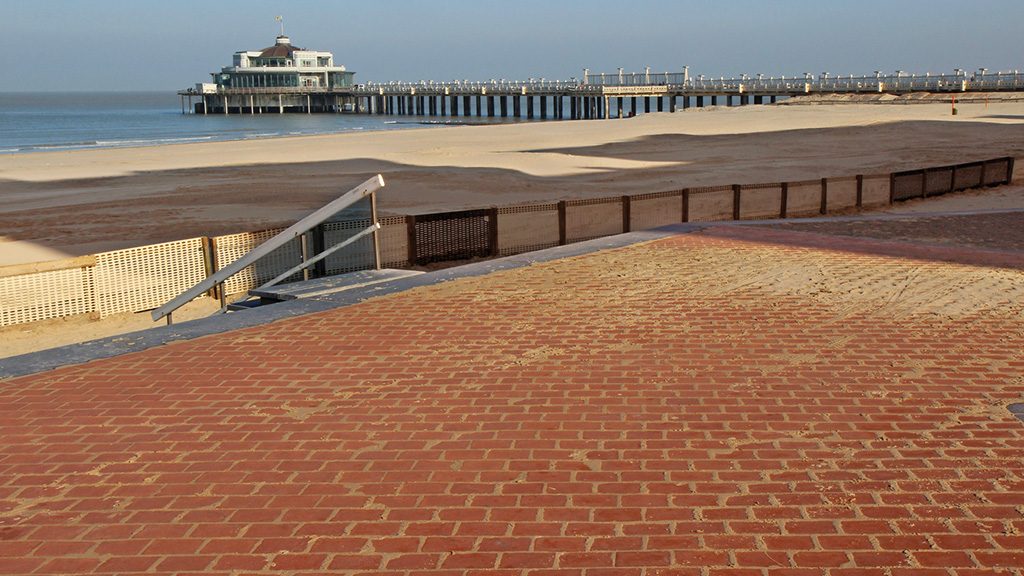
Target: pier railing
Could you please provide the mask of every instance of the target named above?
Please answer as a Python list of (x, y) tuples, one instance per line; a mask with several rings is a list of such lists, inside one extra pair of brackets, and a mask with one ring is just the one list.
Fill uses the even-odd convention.
[[(1014, 182), (1015, 159), (1000, 158), (886, 174), (853, 175), (786, 182), (696, 187), (638, 194), (451, 212), (377, 218), (357, 218), (323, 224), (315, 229), (321, 247), (345, 245), (352, 249), (329, 252), (317, 263), (314, 275), (337, 274), (378, 267), (403, 268), (463, 259), (511, 255), (626, 232), (681, 222), (764, 219), (813, 216), (943, 194), (957, 190)], [(239, 294), (285, 276), (305, 277), (294, 273), (315, 260), (307, 256), (300, 238), (286, 233), (287, 242), (272, 250), (268, 241), (286, 230), (278, 229), (208, 238), (204, 237), (103, 253), (69, 260), (0, 268), (0, 326), (85, 314), (101, 317), (159, 308), (154, 318), (171, 309), (163, 304), (174, 297), (176, 305), (220, 284), (219, 296)], [(241, 257), (262, 245), (268, 254), (255, 266)], [(362, 234), (372, 226), (375, 242)]]

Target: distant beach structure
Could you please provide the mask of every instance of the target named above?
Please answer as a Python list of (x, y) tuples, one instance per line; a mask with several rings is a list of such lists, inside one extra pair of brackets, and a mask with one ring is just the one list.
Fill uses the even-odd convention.
[[(180, 93), (195, 113), (224, 113), (339, 112), (346, 108), (351, 110), (352, 104), (345, 96), (353, 90), (355, 73), (347, 70), (344, 65), (336, 65), (332, 52), (304, 49), (293, 45), (289, 37), (282, 34), (276, 37), (274, 45), (255, 51), (239, 51), (234, 54), (232, 65), (211, 74), (213, 82), (196, 84), (195, 88)], [(192, 96), (199, 97), (198, 103), (192, 104)]]

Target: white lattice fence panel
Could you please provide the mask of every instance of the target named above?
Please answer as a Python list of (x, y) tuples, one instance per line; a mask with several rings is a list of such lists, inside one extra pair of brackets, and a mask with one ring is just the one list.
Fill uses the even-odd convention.
[(557, 205), (553, 204), (532, 206), (523, 206), (500, 208), (498, 212), (498, 249), (500, 255), (511, 255), (553, 247), (559, 245), (559, 225)]
[(408, 228), (404, 217), (386, 217), (379, 219), (382, 227), (379, 232), (380, 236), (381, 260), (382, 267), (399, 268), (409, 266), (408, 255)]
[(0, 326), (5, 326), (90, 313), (95, 311), (95, 305), (91, 267), (42, 272), (0, 278), (0, 292), (3, 296), (0, 300)]
[(119, 313), (144, 311), (155, 308), (167, 302), (206, 278), (206, 268), (202, 238), (194, 239), (151, 245), (97, 254), (97, 264), (93, 272), (96, 305), (101, 317)]
[[(259, 286), (301, 262), (301, 245), (299, 239), (295, 238), (250, 266), (245, 268), (224, 282), (224, 288), (227, 294), (237, 294)], [(227, 235), (214, 238), (214, 250), (218, 270), (240, 258), (253, 249), (282, 231), (282, 228), (258, 232)], [(291, 278), (296, 278), (300, 275), (295, 275)]]

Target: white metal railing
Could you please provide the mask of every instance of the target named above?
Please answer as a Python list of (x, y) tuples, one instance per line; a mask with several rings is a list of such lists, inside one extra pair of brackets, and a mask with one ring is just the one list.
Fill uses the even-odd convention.
[(451, 81), (374, 82), (348, 87), (219, 88), (217, 94), (334, 93), (362, 96), (386, 95), (448, 95), (501, 95), (562, 92), (568, 94), (600, 94), (604, 88), (662, 86), (673, 92), (773, 93), (786, 94), (814, 92), (863, 93), (890, 91), (901, 92), (927, 91), (942, 92), (1024, 90), (1024, 74), (1020, 71), (990, 72), (983, 68), (971, 75), (959, 70), (944, 74), (910, 74), (899, 71), (889, 74), (834, 76), (829, 74), (773, 77), (762, 75), (716, 78), (703, 75), (693, 76), (685, 68), (683, 72), (640, 72), (592, 73), (585, 71), (582, 79), (556, 80), (530, 78), (526, 80), (493, 79), (486, 81), (455, 80)]
[[(289, 242), (305, 234), (342, 210), (367, 196), (371, 198), (371, 225), (352, 238), (338, 246), (331, 248), (312, 258), (305, 258), (302, 264), (267, 284), (275, 284), (287, 277), (314, 264), (339, 249), (370, 233), (374, 235), (375, 267), (380, 268), (379, 227), (377, 214), (375, 193), (385, 185), (383, 178), (380, 174), (344, 194), (258, 246), (237, 260), (233, 261), (165, 304), (154, 310), (151, 315), (154, 322), (166, 317), (169, 325), (172, 321), (172, 315), (174, 311), (206, 292), (220, 286), (228, 279)], [(224, 295), (221, 289), (222, 311), (224, 308)]]

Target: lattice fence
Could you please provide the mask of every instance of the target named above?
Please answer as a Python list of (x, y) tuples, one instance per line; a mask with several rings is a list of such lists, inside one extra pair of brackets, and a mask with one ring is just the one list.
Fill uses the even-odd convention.
[(408, 224), (405, 216), (387, 217), (378, 219), (382, 227), (379, 232), (380, 236), (381, 260), (383, 268), (399, 268), (409, 266)]
[(492, 226), (496, 226), (492, 210), (472, 210), (459, 212), (421, 215), (414, 216), (414, 264), (423, 265), (441, 261), (447, 261), (490, 256), (492, 252)]
[(92, 273), (97, 310), (101, 317), (127, 312), (134, 312), (156, 308), (203, 280), (208, 272), (204, 254), (202, 237), (187, 240), (146, 246), (97, 254), (97, 263)]
[[(238, 294), (261, 285), (301, 262), (302, 256), (300, 238), (295, 238), (254, 264), (247, 267), (224, 282), (224, 289), (227, 294)], [(216, 266), (220, 269), (243, 256), (254, 248), (281, 232), (284, 229), (273, 229), (264, 231), (220, 236), (213, 239), (213, 244)], [(289, 280), (299, 279), (301, 275), (296, 273)]]
[(86, 266), (77, 268), (33, 273), (0, 278), (0, 326), (5, 326), (91, 313), (96, 312), (92, 278), (93, 266)]
[(632, 196), (630, 204), (630, 230), (645, 230), (682, 222), (682, 191), (671, 191), (661, 193), (655, 193)]
[(497, 229), (498, 243), (498, 254), (504, 256), (553, 247), (559, 245), (559, 217), (557, 204), (543, 204), (506, 207), (498, 209)]
[[(621, 233), (624, 229), (643, 230), (686, 220), (693, 221), (776, 218), (785, 206), (785, 216), (819, 214), (822, 204), (822, 181), (743, 185), (738, 196), (730, 185), (636, 195), (625, 201), (620, 197), (567, 201), (562, 212), (556, 203), (423, 215), (382, 218), (379, 234), (382, 266), (401, 267), (476, 257), (513, 254)], [(27, 273), (0, 270), (0, 326), (92, 313), (102, 316), (153, 309), (203, 280), (213, 267), (222, 268), (277, 234), (280, 229), (216, 237), (212, 239), (199, 238), (97, 254), (89, 265), (70, 264), (68, 268)], [(1016, 167), (1012, 157), (882, 175), (826, 179), (825, 186), (828, 211), (856, 207), (859, 187), (862, 206), (879, 206), (897, 200), (942, 194), (952, 191), (1011, 182)], [(264, 283), (302, 261), (301, 241), (297, 238), (229, 279), (225, 284), (227, 294), (238, 294)], [(373, 241), (368, 237), (326, 259), (324, 267), (329, 274), (368, 269), (374, 266)], [(351, 211), (347, 221), (324, 224), (321, 239), (312, 236), (310, 248), (334, 246), (369, 226), (366, 207)], [(627, 204), (629, 222), (623, 222)], [(302, 279), (299, 272), (288, 280)]]
[(621, 197), (577, 200), (566, 201), (566, 242), (578, 242), (611, 235), (623, 233), (623, 206)]
[[(372, 235), (367, 235), (351, 244), (329, 255), (325, 260), (326, 273), (331, 275), (362, 270), (374, 269), (375, 265), (374, 243)], [(322, 249), (328, 249), (347, 240), (372, 225), (370, 218), (338, 222), (331, 222), (323, 224), (323, 236), (324, 244)]]
[(787, 205), (787, 217), (807, 215), (820, 214), (821, 204), (821, 184), (820, 180), (807, 180), (809, 181), (792, 182), (788, 184)]
[(690, 222), (732, 220), (734, 212), (734, 195), (732, 186), (718, 186), (716, 187), (707, 187), (691, 188), (689, 192), (688, 213)]
[(741, 187), (739, 211), (740, 219), (746, 220), (757, 219), (770, 219), (779, 218), (781, 214), (782, 188), (781, 184), (768, 184), (746, 185)]
[(842, 178), (831, 178), (827, 180), (827, 210), (832, 211), (852, 208), (857, 205), (857, 189), (858, 185), (856, 177), (846, 177)]
[(862, 187), (862, 205), (866, 207), (884, 205), (888, 204), (890, 200), (890, 179), (888, 175), (864, 176)]

